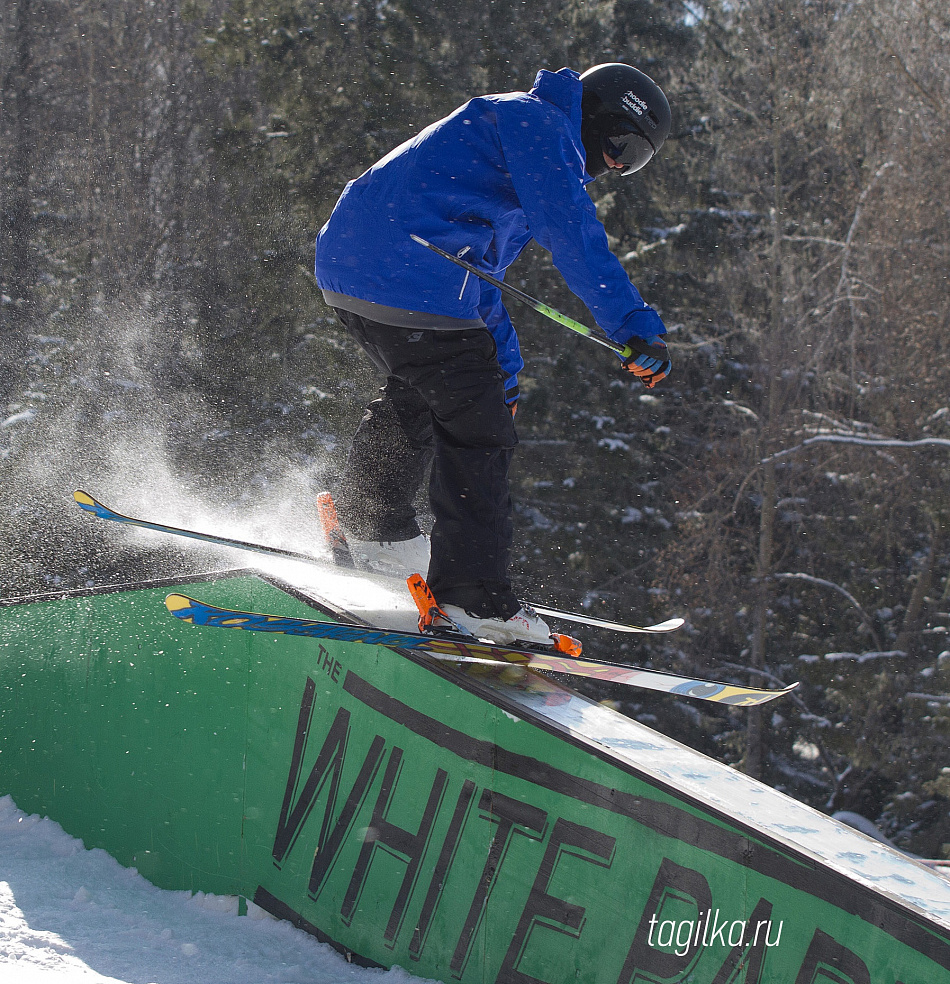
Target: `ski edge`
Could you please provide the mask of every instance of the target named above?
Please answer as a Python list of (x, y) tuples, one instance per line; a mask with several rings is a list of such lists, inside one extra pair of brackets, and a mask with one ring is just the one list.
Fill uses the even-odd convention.
[[(423, 635), (354, 624), (271, 615), (220, 608), (179, 593), (170, 593), (165, 600), (167, 610), (178, 619), (191, 624), (339, 640), (421, 652), (443, 661), (500, 665), (507, 663), (611, 683), (735, 706), (758, 706), (784, 696), (799, 686), (798, 682), (778, 690), (766, 690), (688, 677), (631, 666), (584, 659), (573, 659), (555, 651), (548, 653)], [(628, 679), (614, 679), (604, 674), (618, 670), (623, 671)], [(497, 653), (498, 657), (490, 658), (484, 654), (490, 651)]]

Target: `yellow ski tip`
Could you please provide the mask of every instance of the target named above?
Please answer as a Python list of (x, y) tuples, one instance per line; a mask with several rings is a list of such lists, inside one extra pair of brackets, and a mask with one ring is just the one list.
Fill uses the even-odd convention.
[[(184, 595), (175, 593), (170, 593), (165, 600), (165, 605), (169, 612), (178, 617), (178, 613), (184, 610), (192, 607), (192, 599)], [(186, 618), (185, 621), (191, 621), (191, 618)]]
[(88, 507), (97, 505), (96, 500), (86, 492), (82, 490), (75, 490), (73, 493), (74, 500), (81, 506)]

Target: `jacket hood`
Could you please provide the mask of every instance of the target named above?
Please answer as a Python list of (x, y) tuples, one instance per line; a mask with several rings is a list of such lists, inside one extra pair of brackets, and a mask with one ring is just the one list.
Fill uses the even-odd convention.
[(580, 127), (582, 119), (582, 105), (583, 85), (577, 72), (565, 67), (556, 72), (541, 69), (538, 73), (529, 94), (536, 96), (554, 105), (565, 113), (575, 126)]

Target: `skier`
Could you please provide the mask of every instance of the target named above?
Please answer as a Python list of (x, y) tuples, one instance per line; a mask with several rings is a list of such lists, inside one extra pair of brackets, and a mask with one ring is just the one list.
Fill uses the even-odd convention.
[[(634, 350), (622, 365), (651, 388), (671, 370), (662, 319), (640, 296), (611, 250), (584, 185), (609, 171), (632, 174), (651, 161), (669, 133), (672, 118), (665, 94), (648, 76), (629, 65), (600, 64), (581, 75), (570, 69), (539, 72), (531, 91), (477, 97), (398, 147), (347, 186), (317, 238), (315, 272), (326, 301), (386, 379), (379, 398), (370, 404), (354, 438), (337, 496), (338, 513), (356, 559), (364, 566), (393, 573), (425, 572), (436, 601), (461, 627), (499, 642), (550, 643), (549, 627), (513, 592), (508, 570), (513, 529), (507, 471), (517, 439), (514, 422), (522, 360), (517, 336), (498, 289), (448, 263), (410, 238), (412, 232), (500, 278), (532, 238), (549, 251), (556, 266), (608, 336)], [(412, 504), (430, 463), (429, 498), (434, 520), (430, 541), (421, 533)]]

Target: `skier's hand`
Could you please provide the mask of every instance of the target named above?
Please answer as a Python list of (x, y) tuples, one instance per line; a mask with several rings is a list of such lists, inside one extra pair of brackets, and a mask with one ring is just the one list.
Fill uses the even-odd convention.
[(631, 350), (631, 354), (622, 360), (623, 367), (638, 377), (649, 390), (671, 373), (672, 366), (667, 346), (659, 334), (648, 338), (633, 336), (627, 340), (626, 345)]

